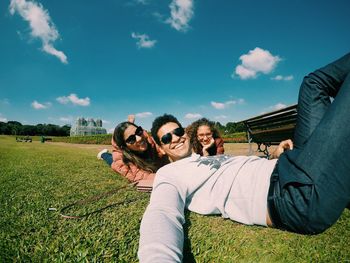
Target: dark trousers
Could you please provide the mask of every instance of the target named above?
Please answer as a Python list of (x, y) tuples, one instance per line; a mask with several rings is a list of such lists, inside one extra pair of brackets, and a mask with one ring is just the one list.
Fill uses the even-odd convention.
[(112, 165), (113, 161), (113, 159), (112, 154), (107, 152), (108, 153), (103, 153), (101, 156), (102, 159), (110, 166)]
[[(298, 103), (298, 117), (294, 140), (295, 148), (282, 154), (279, 159), (271, 178), (268, 200), (269, 212), (273, 223), (276, 227), (290, 231), (306, 234), (314, 234), (321, 233), (335, 223), (345, 208), (350, 202), (350, 53), (338, 60), (312, 73), (305, 77), (300, 89)], [(331, 104), (330, 96), (335, 99)]]

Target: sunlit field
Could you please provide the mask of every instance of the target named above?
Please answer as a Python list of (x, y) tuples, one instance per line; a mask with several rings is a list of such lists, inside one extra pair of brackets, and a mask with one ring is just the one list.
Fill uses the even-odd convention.
[[(73, 207), (66, 212), (70, 215), (78, 215), (91, 212), (103, 207), (127, 200), (136, 200), (130, 203), (114, 206), (81, 219), (66, 219), (59, 216), (59, 211), (50, 211), (49, 207), (59, 209), (75, 201), (100, 194), (127, 185), (127, 181), (114, 172), (103, 162), (96, 159), (96, 152), (104, 146), (77, 147), (73, 144), (31, 142), (33, 143), (18, 142), (12, 137), (0, 136), (0, 262), (137, 262), (137, 253), (140, 221), (149, 199), (149, 194), (137, 192), (131, 187), (124, 188), (112, 195), (95, 202)], [(217, 216), (206, 217), (188, 212), (186, 213), (187, 223), (185, 227), (186, 234), (184, 262), (337, 262), (350, 261), (350, 211), (346, 209), (337, 223), (325, 233), (315, 236), (305, 236), (262, 227), (241, 225)], [(229, 153), (233, 153), (232, 145), (225, 145)], [(247, 148), (241, 146), (240, 151), (243, 155)]]

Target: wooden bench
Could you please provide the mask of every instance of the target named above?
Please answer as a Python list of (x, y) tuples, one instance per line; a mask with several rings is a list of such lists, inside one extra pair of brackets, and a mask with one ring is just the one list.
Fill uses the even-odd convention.
[(28, 136), (24, 136), (26, 137), (16, 137), (16, 142), (32, 142), (32, 138)]
[[(285, 108), (267, 113), (242, 121), (246, 127), (247, 131), (247, 136), (250, 147), (249, 154), (252, 155), (252, 143), (258, 143), (258, 152), (263, 152), (267, 158), (270, 156), (268, 149), (271, 145), (278, 145), (282, 141), (288, 139), (293, 139), (297, 116), (297, 104)], [(262, 145), (264, 145), (264, 149), (260, 149)]]

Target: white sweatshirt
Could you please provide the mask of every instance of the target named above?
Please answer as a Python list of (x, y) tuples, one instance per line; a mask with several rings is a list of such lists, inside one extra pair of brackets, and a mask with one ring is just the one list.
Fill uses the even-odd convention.
[(138, 255), (141, 262), (182, 262), (183, 239), (184, 209), (186, 208), (194, 212), (202, 214), (220, 214), (225, 218), (229, 218), (238, 222), (250, 225), (254, 224), (266, 226), (267, 198), (271, 175), (277, 160), (268, 160), (254, 156), (239, 156), (235, 157), (224, 155), (205, 157), (195, 154), (191, 156), (167, 165), (158, 170), (154, 184), (150, 202), (143, 216), (140, 229), (140, 241)]

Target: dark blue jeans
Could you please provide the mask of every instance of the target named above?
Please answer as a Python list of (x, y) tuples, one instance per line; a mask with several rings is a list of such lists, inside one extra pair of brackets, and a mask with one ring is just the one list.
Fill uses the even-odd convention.
[[(300, 89), (298, 103), (298, 117), (294, 140), (295, 146), (294, 150), (288, 151), (281, 155), (272, 175), (268, 199), (269, 212), (273, 223), (276, 227), (290, 231), (306, 234), (315, 234), (323, 232), (337, 221), (344, 209), (350, 202), (350, 61), (350, 53), (338, 60), (312, 73), (305, 77)], [(330, 97), (335, 100), (331, 103)]]
[(108, 153), (103, 153), (101, 156), (102, 159), (110, 166), (112, 165), (113, 161), (113, 159), (112, 154), (107, 152)]

